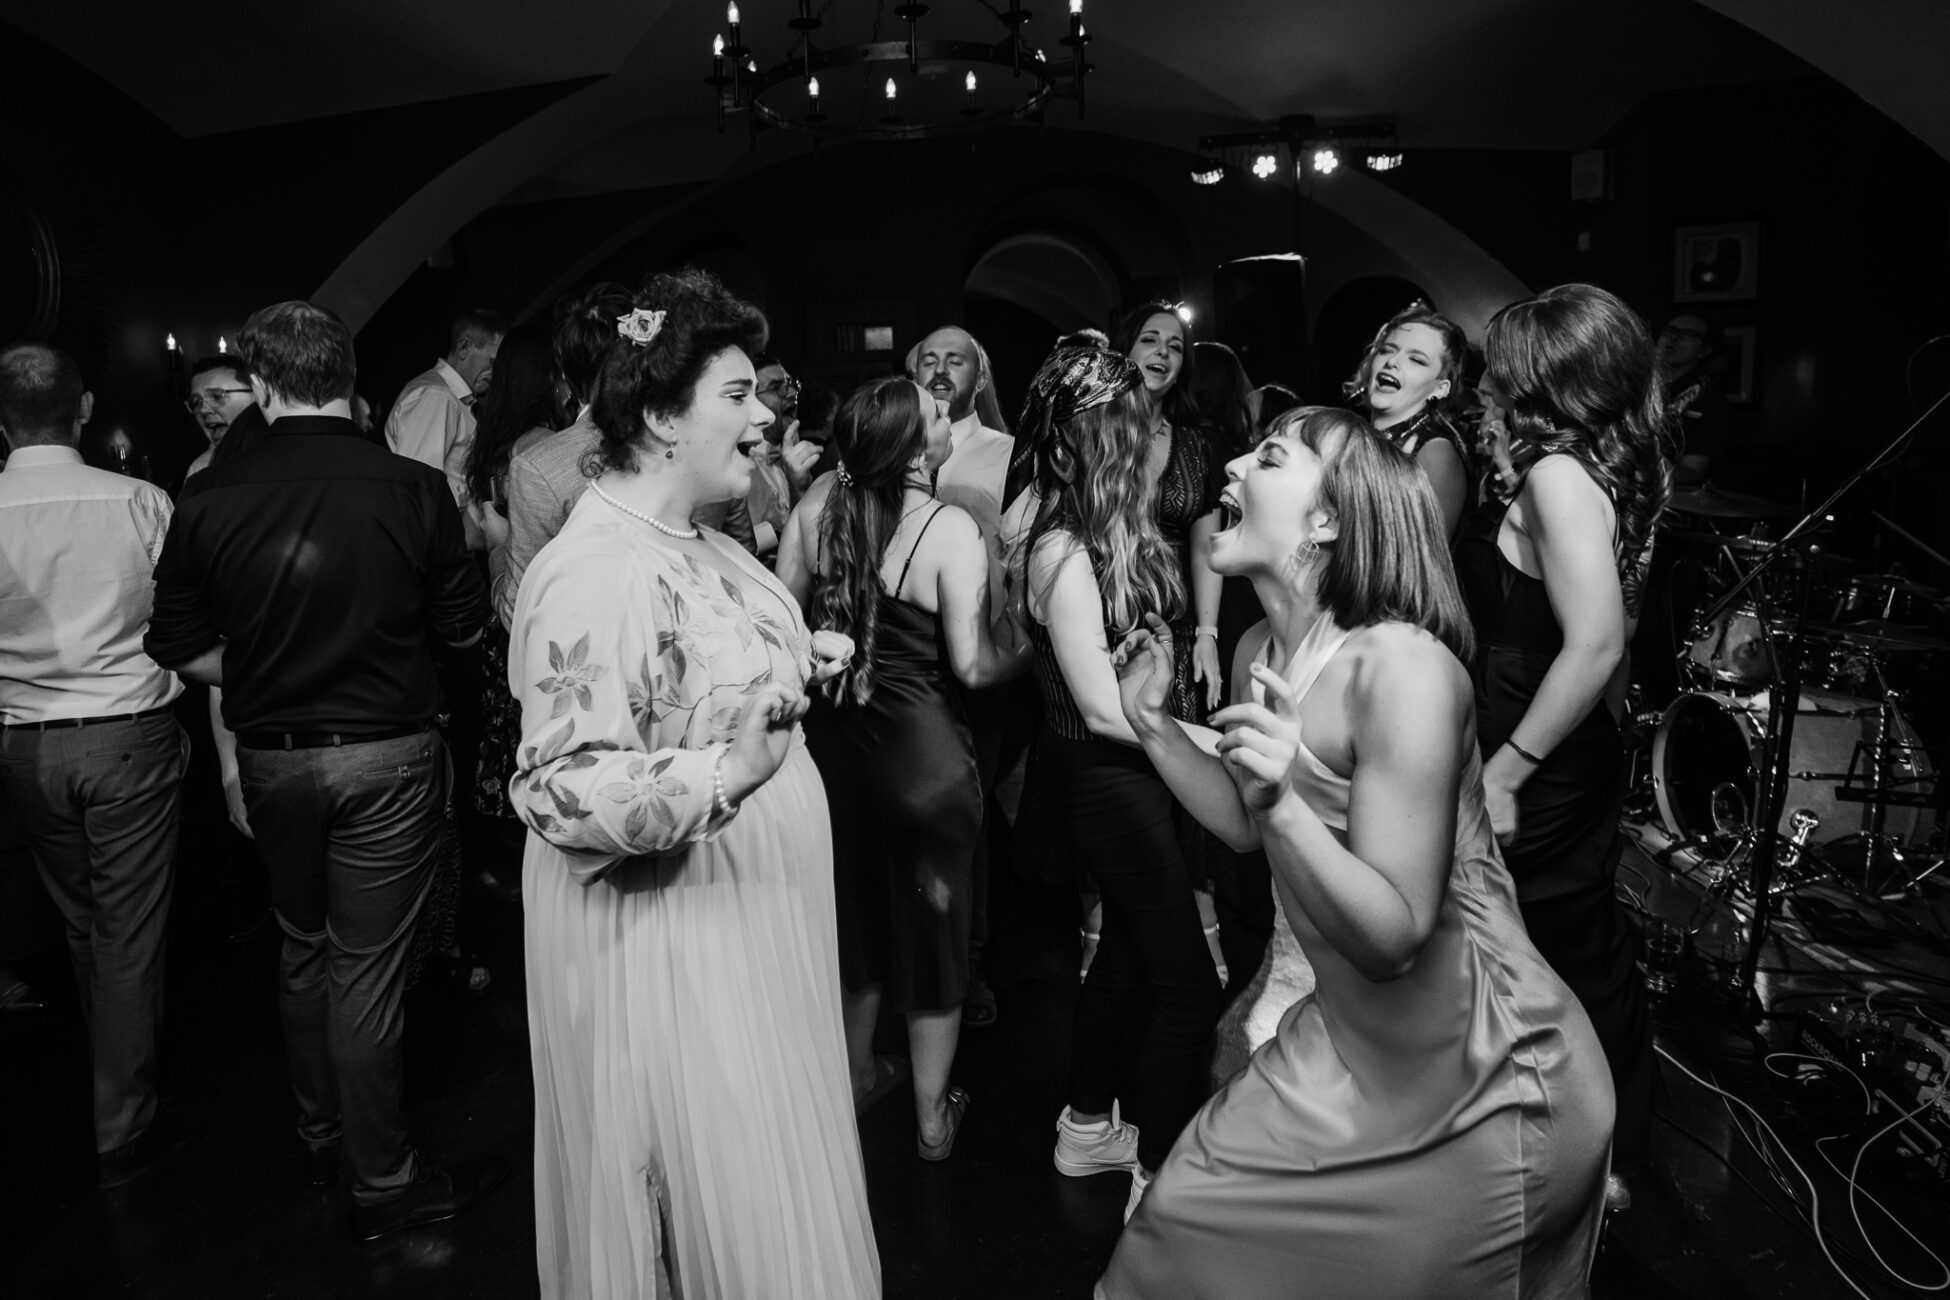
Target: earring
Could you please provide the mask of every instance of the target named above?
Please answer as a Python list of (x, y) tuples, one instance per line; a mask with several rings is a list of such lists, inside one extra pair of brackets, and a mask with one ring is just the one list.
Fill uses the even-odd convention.
[(1295, 553), (1295, 558), (1302, 562), (1310, 561), (1318, 556), (1321, 548), (1319, 542), (1310, 538), (1298, 544)]
[(664, 454), (666, 459), (674, 459), (675, 451), (674, 447), (673, 447), (666, 450)]

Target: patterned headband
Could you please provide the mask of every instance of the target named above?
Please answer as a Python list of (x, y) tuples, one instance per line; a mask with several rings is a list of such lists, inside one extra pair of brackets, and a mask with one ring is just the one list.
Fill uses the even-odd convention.
[(1064, 437), (1061, 430), (1081, 412), (1108, 403), (1141, 384), (1139, 368), (1125, 356), (1097, 347), (1064, 347), (1051, 352), (1032, 382), (1021, 414), (1004, 493), (1005, 507), (1048, 466), (1066, 475), (1061, 463), (1067, 460), (1073, 464), (1075, 452)]

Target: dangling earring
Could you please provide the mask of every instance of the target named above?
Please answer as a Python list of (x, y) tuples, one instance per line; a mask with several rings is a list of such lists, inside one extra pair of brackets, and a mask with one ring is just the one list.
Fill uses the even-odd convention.
[(675, 450), (674, 446), (665, 450), (664, 454), (666, 459), (674, 459)]
[(1310, 538), (1297, 545), (1295, 552), (1296, 560), (1303, 563), (1311, 561), (1317, 557), (1321, 549), (1319, 542)]

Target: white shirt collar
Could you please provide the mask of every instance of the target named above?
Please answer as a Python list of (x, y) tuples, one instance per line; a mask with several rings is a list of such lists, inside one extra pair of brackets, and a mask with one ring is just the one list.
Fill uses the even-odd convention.
[(449, 363), (444, 357), (436, 362), (435, 371), (457, 399), (466, 401), (475, 397), (471, 387)]
[(950, 425), (951, 447), (958, 449), (965, 439), (982, 429), (978, 412), (972, 409), (969, 414), (954, 422)]
[(75, 446), (64, 444), (35, 444), (14, 449), (6, 460), (6, 468), (11, 469), (22, 469), (67, 464), (79, 465), (85, 463), (80, 451)]

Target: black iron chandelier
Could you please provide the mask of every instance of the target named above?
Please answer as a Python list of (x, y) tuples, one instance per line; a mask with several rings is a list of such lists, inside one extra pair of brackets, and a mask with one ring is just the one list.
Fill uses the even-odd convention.
[(1033, 15), (1017, 0), (1003, 10), (977, 0), (1007, 31), (997, 42), (922, 39), (918, 27), (931, 5), (905, 0), (892, 11), (907, 26), (904, 40), (878, 40), (882, 11), (876, 10), (873, 37), (867, 43), (819, 48), (812, 42), (834, 0), (828, 0), (815, 15), (809, 0), (797, 0), (797, 15), (787, 24), (796, 34), (782, 62), (761, 71), (754, 50), (745, 44), (738, 3), (727, 7), (728, 34), (714, 36), (711, 75), (704, 80), (715, 96), (719, 131), (724, 131), (727, 113), (746, 112), (754, 138), (761, 129), (787, 130), (831, 140), (918, 140), (968, 134), (990, 127), (1039, 116), (1053, 98), (1074, 99), (1080, 121), (1084, 116), (1089, 37), (1082, 22), (1082, 0), (1068, 0), (1068, 29), (1060, 39), (1070, 57), (1053, 62), (1027, 36)]

